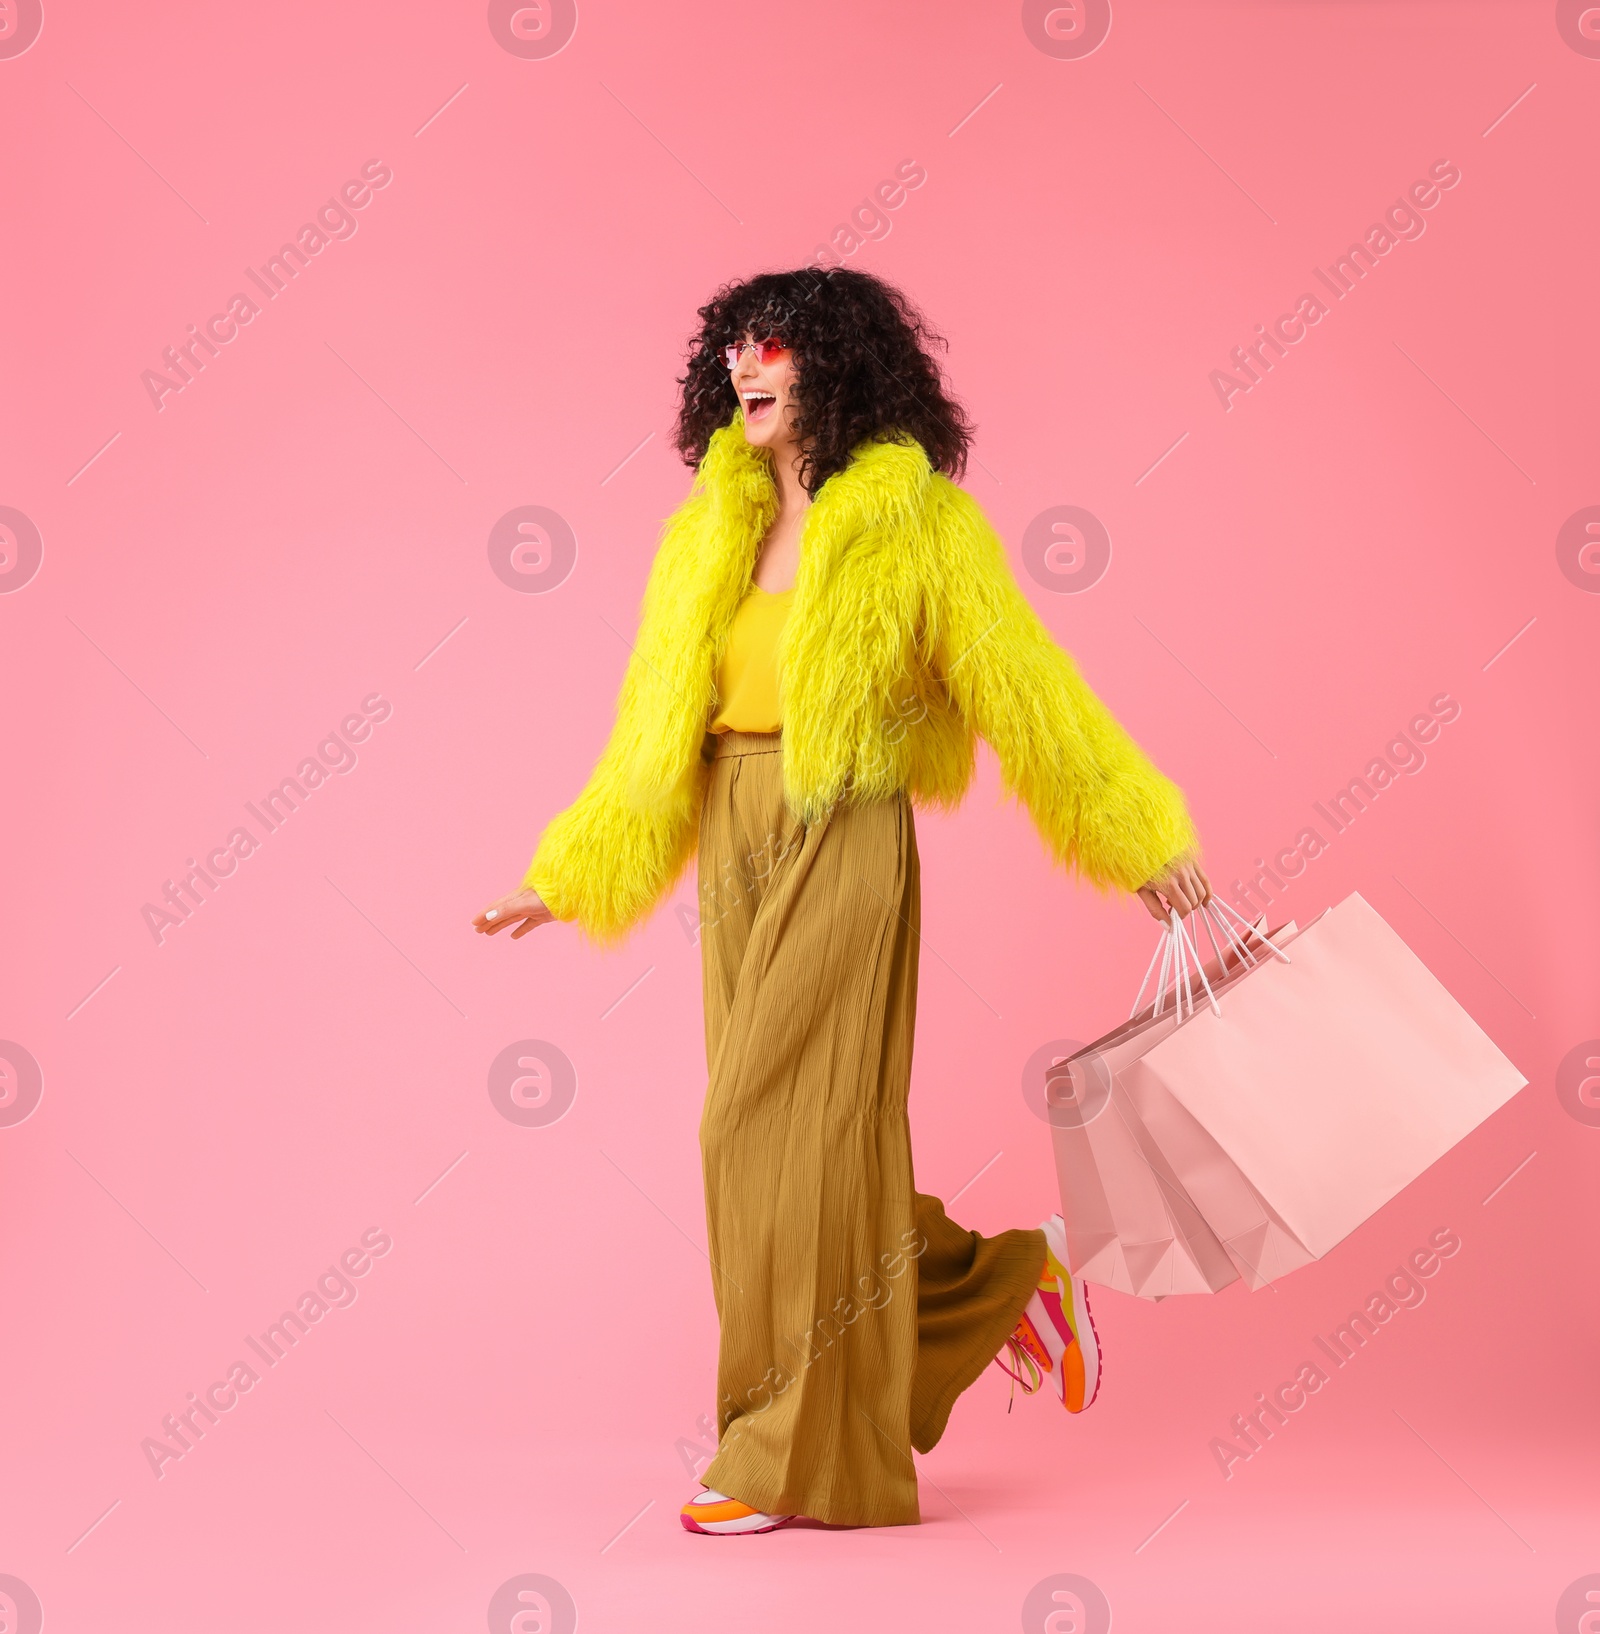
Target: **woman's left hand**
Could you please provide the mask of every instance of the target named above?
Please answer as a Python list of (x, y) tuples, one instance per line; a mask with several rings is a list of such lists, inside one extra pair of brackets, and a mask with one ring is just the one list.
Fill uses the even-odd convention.
[(1207, 875), (1192, 850), (1176, 858), (1160, 873), (1138, 889), (1137, 893), (1154, 919), (1167, 923), (1174, 907), (1181, 916), (1186, 916), (1211, 898), (1212, 894)]

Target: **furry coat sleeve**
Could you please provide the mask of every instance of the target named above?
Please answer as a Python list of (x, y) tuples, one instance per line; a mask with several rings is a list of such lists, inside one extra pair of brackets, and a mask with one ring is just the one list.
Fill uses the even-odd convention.
[(707, 769), (697, 753), (687, 756), (687, 770), (664, 792), (639, 787), (635, 767), (662, 751), (661, 743), (641, 741), (660, 717), (659, 700), (646, 696), (660, 688), (681, 689), (693, 684), (683, 670), (696, 659), (674, 627), (674, 587), (686, 577), (710, 498), (699, 492), (676, 511), (666, 527), (646, 585), (635, 644), (619, 691), (615, 724), (593, 772), (573, 804), (551, 819), (542, 833), (522, 884), (536, 891), (557, 918), (576, 921), (598, 945), (614, 945), (674, 885), (696, 849), (696, 821)]
[(1071, 656), (1056, 644), (1015, 581), (1003, 545), (972, 498), (954, 485), (941, 484), (944, 510), (934, 534), (927, 607), (937, 664), (958, 711), (995, 750), (1006, 790), (1024, 803), (1054, 858), (1103, 890), (1135, 891), (1198, 841), (1181, 791), (1154, 767), (1083, 680)]

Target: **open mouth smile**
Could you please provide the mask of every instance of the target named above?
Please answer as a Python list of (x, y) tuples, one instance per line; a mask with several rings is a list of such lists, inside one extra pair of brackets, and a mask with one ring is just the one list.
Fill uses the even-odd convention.
[(746, 423), (758, 423), (770, 416), (775, 406), (775, 394), (754, 390), (741, 393)]

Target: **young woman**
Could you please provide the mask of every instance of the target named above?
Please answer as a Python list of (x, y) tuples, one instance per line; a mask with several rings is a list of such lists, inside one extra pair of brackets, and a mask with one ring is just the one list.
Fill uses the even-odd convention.
[(700, 1129), (710, 1258), (720, 1323), (718, 1452), (682, 1519), (696, 1533), (758, 1533), (800, 1516), (838, 1524), (898, 1525), (919, 1520), (912, 1452), (935, 1446), (958, 1396), (992, 1360), (1079, 1412), (1095, 1398), (1100, 1364), (1083, 1283), (1069, 1274), (1061, 1219), (984, 1239), (914, 1188), (907, 1111), (918, 968), (920, 901), (914, 805), (955, 806), (969, 784), (981, 734), (1057, 860), (1102, 888), (1137, 891), (1156, 918), (1188, 913), (1211, 895), (1185, 803), (1094, 696), (1017, 587), (998, 538), (960, 486), (971, 429), (929, 353), (940, 342), (900, 293), (862, 271), (807, 269), (727, 285), (702, 309), (683, 387), (676, 444), (697, 478), (658, 546), (611, 737), (578, 800), (547, 823), (521, 888), (478, 915), (476, 929), (519, 937), (554, 918), (576, 921), (593, 940), (614, 943), (660, 900), (698, 850), (708, 1082)]

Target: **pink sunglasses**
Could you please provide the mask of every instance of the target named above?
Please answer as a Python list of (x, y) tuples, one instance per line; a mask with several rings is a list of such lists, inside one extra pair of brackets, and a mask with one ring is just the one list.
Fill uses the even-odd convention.
[(721, 350), (726, 366), (730, 371), (736, 368), (744, 351), (753, 349), (759, 362), (765, 366), (788, 356), (791, 349), (776, 337), (769, 337), (760, 341), (745, 341), (725, 346)]

